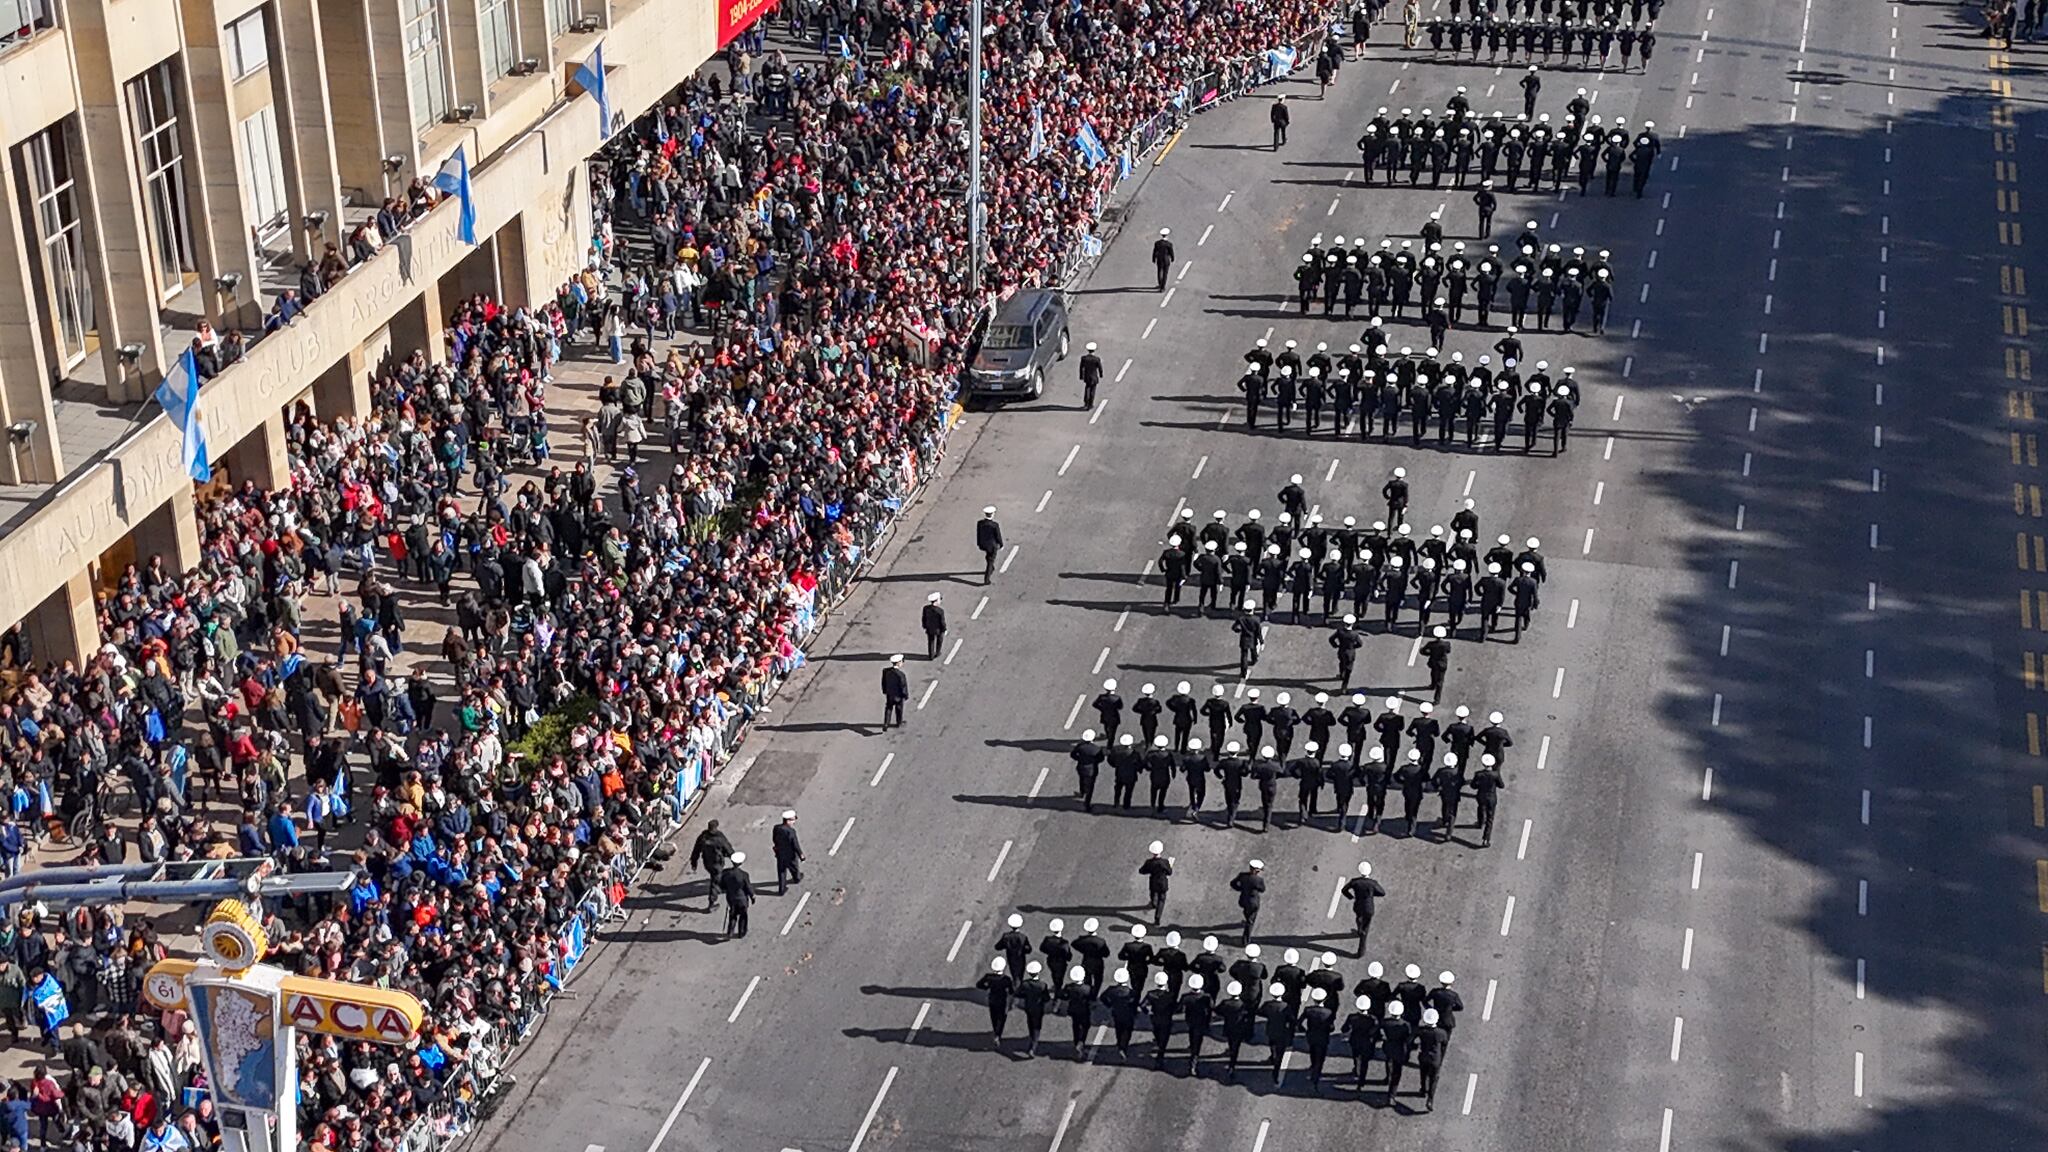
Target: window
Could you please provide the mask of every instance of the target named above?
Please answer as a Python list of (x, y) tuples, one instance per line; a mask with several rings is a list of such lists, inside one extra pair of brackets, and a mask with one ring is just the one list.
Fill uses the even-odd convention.
[(416, 130), (423, 131), (445, 116), (449, 109), (448, 79), (445, 71), (437, 0), (401, 0), (402, 28), (408, 85), (412, 103)]
[(509, 74), (520, 59), (511, 0), (481, 0), (479, 32), (487, 83)]
[(225, 31), (226, 47), (233, 79), (239, 80), (266, 66), (268, 62), (267, 34), (264, 21), (265, 9), (261, 6), (230, 24)]
[(49, 0), (0, 0), (0, 20), (5, 22), (0, 27), (0, 47), (27, 39), (38, 30), (54, 26)]
[(546, 0), (547, 31), (550, 39), (563, 35), (579, 17), (579, 0)]
[(43, 292), (54, 323), (58, 361), (68, 368), (86, 356), (88, 334), (94, 330), (96, 321), (70, 156), (67, 123), (61, 121), (23, 143), (21, 154), (28, 194), (33, 197), (33, 216), (42, 253)]
[(283, 218), (287, 209), (281, 160), (273, 107), (266, 106), (240, 123), (239, 138), (245, 166), (245, 188), (252, 227), (259, 233), (267, 231)]
[(176, 111), (174, 62), (166, 61), (128, 83), (137, 139), (136, 156), (149, 218), (152, 246), (160, 274), (162, 290), (166, 298), (183, 288), (187, 275), (195, 269), (182, 168), (183, 156)]

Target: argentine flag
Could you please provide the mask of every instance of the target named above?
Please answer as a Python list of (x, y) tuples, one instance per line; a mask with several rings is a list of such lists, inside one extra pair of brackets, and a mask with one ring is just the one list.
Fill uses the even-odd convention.
[(1125, 151), (1119, 155), (1117, 177), (1120, 182), (1129, 177), (1135, 168), (1129, 152)]
[(432, 181), (433, 185), (444, 194), (455, 196), (459, 202), (458, 236), (465, 244), (477, 245), (476, 224), (477, 214), (472, 196), (469, 167), (464, 146), (459, 148), (443, 165)]
[(600, 117), (600, 140), (608, 139), (611, 134), (611, 116), (606, 87), (606, 77), (603, 58), (603, 45), (600, 41), (590, 58), (576, 68), (572, 78), (587, 92), (592, 95), (597, 105)]
[(1107, 159), (1108, 155), (1091, 124), (1084, 122), (1073, 139), (1073, 144), (1081, 151), (1084, 161), (1091, 167), (1098, 165)]
[(1266, 56), (1269, 66), (1269, 79), (1276, 79), (1291, 73), (1296, 66), (1297, 54), (1293, 47), (1289, 46), (1268, 50)]
[(1032, 113), (1032, 134), (1027, 159), (1034, 162), (1047, 151), (1047, 140), (1040, 106), (1034, 105)]
[(201, 382), (193, 349), (188, 347), (172, 364), (154, 394), (165, 412), (182, 430), (183, 440), (182, 463), (187, 473), (194, 481), (203, 483), (210, 480), (212, 474), (204, 431), (199, 419), (198, 403)]

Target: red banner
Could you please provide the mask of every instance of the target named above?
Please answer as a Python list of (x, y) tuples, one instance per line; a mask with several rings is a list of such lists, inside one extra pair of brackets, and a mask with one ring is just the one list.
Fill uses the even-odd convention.
[(719, 21), (718, 36), (718, 45), (721, 49), (774, 7), (776, 0), (717, 0)]

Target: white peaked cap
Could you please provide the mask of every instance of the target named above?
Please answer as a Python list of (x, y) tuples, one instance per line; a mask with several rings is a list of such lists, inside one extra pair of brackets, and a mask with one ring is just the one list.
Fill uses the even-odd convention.
[(1256, 959), (1263, 953), (1260, 945), (1256, 943), (1250, 943), (1244, 946), (1244, 953), (1249, 958)]
[(1013, 913), (1007, 918), (1007, 923), (1010, 928), (1022, 928), (1025, 922), (1024, 917), (1020, 914)]
[(1198, 992), (1204, 990), (1205, 985), (1204, 978), (1199, 974), (1190, 974), (1187, 978), (1187, 986), (1190, 990)]
[(1217, 950), (1219, 946), (1219, 939), (1213, 935), (1205, 936), (1202, 942), (1203, 949), (1208, 952), (1213, 952)]
[(1093, 933), (1097, 931), (1100, 925), (1098, 918), (1090, 917), (1083, 921), (1083, 930), (1087, 933)]
[(999, 973), (1005, 971), (1007, 967), (1007, 963), (1004, 957), (997, 956), (991, 959), (990, 966), (991, 970)]
[(1177, 931), (1170, 930), (1167, 935), (1167, 943), (1169, 947), (1178, 947), (1182, 940), (1181, 934)]
[(1370, 1012), (1371, 1008), (1371, 1002), (1368, 996), (1362, 995), (1356, 996), (1355, 1007), (1362, 1012)]
[(1404, 974), (1409, 980), (1419, 979), (1422, 973), (1419, 965), (1411, 963), (1404, 968)]
[(786, 820), (796, 819), (797, 815), (794, 809), (785, 809), (781, 815), (781, 819)]
[(1357, 869), (1360, 876), (1369, 877), (1372, 872), (1372, 866), (1370, 862), (1366, 861), (1360, 861)]
[(1235, 997), (1241, 995), (1243, 991), (1242, 985), (1239, 981), (1233, 980), (1226, 985), (1225, 991), (1227, 995)]
[(1126, 985), (1130, 983), (1131, 977), (1128, 968), (1120, 968), (1116, 970), (1113, 978), (1114, 982), (1121, 985)]
[(1325, 1001), (1327, 997), (1327, 993), (1325, 989), (1318, 987), (1311, 990), (1311, 1000), (1315, 1003), (1321, 1003)]
[(1438, 977), (1439, 983), (1444, 986), (1449, 986), (1455, 984), (1455, 974), (1448, 970), (1440, 973)]
[(1145, 925), (1141, 924), (1136, 924), (1131, 927), (1130, 932), (1133, 937), (1141, 939), (1145, 937), (1147, 933), (1147, 929)]
[(1034, 975), (1043, 971), (1043, 966), (1040, 961), (1033, 960), (1027, 962), (1025, 970), (1027, 975)]
[(1177, 693), (1184, 694), (1189, 693), (1191, 686), (1189, 682), (1185, 681), (1181, 681), (1177, 683), (1176, 689)]
[(1490, 724), (1500, 724), (1504, 722), (1504, 714), (1498, 711), (1490, 712), (1488, 719)]
[(1152, 695), (1155, 691), (1155, 685), (1148, 683), (1141, 686), (1141, 694), (1146, 695)]
[(1154, 840), (1148, 846), (1148, 851), (1154, 855), (1160, 855), (1163, 851), (1163, 841)]
[(1404, 1014), (1404, 1004), (1398, 999), (1390, 999), (1387, 1004), (1385, 1009), (1386, 1013), (1389, 1017), (1398, 1018)]
[(1433, 1026), (1437, 1024), (1439, 1019), (1439, 1014), (1435, 1008), (1425, 1008), (1421, 1016), (1421, 1022), (1426, 1026)]
[(1065, 927), (1064, 920), (1060, 918), (1053, 918), (1048, 923), (1048, 931), (1057, 934), (1063, 933)]
[(1084, 730), (1081, 738), (1085, 741), (1091, 741), (1095, 739), (1097, 734), (1093, 728)]
[(1155, 987), (1163, 988), (1167, 986), (1168, 980), (1168, 974), (1163, 971), (1154, 974), (1153, 983)]
[(1068, 976), (1069, 981), (1080, 982), (1085, 980), (1086, 976), (1086, 970), (1083, 966), (1075, 965), (1069, 969)]
[(1379, 961), (1373, 961), (1368, 964), (1367, 969), (1367, 975), (1372, 978), (1381, 978), (1384, 974), (1384, 967)]
[(1104, 689), (1110, 691), (1114, 691), (1117, 686), (1116, 679), (1106, 679), (1103, 684)]
[(735, 852), (731, 858), (734, 865), (740, 865), (744, 864), (746, 857), (745, 852)]

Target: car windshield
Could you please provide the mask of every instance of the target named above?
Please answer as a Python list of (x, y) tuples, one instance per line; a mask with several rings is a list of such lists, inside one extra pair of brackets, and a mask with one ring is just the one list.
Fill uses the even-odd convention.
[(1033, 346), (1032, 329), (1025, 325), (996, 324), (990, 327), (984, 342), (984, 347), (1000, 350), (1014, 350), (1027, 349)]

